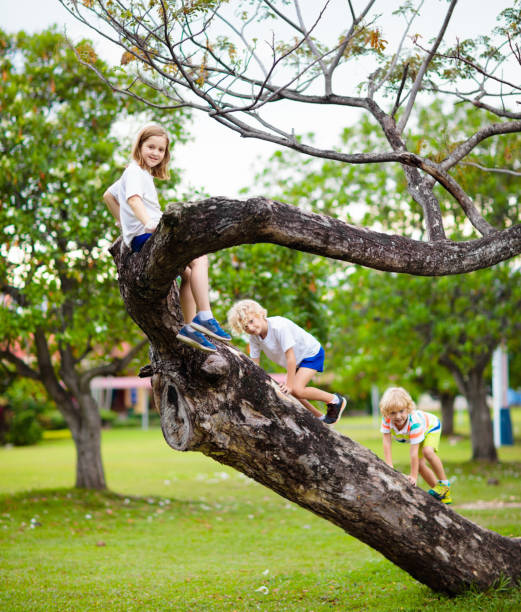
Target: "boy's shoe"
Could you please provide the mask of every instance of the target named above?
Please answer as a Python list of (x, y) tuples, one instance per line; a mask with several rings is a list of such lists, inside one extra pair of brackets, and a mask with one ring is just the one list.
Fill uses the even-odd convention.
[(452, 501), (450, 486), (448, 491), (442, 500), (442, 503), (449, 505), (452, 504), (453, 500)]
[(219, 324), (216, 319), (212, 318), (205, 321), (203, 321), (196, 315), (190, 324), (199, 332), (201, 332), (211, 337), (222, 341), (227, 342), (231, 341), (231, 335), (224, 331)]
[(427, 492), (440, 501), (444, 503), (448, 504), (452, 503), (452, 499), (450, 493), (450, 486), (444, 485), (438, 482), (435, 487)]
[(188, 345), (206, 352), (214, 352), (217, 350), (215, 346), (205, 338), (205, 336), (197, 331), (193, 331), (188, 329), (185, 325), (179, 332), (176, 337), (180, 341)]
[(347, 400), (342, 396), (337, 393), (333, 393), (339, 401), (336, 403), (327, 404), (327, 412), (324, 419), (323, 419), (326, 424), (331, 425), (337, 423), (341, 416), (347, 404)]

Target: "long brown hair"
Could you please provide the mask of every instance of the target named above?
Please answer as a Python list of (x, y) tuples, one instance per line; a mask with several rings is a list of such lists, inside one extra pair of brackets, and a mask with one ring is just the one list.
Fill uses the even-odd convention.
[[(169, 147), (170, 141), (167, 133), (165, 129), (158, 125), (147, 125), (140, 130), (134, 142), (132, 149), (132, 158), (138, 163), (140, 167), (150, 172), (153, 177), (161, 179), (169, 179), (169, 174), (168, 166), (170, 159), (170, 151)], [(166, 141), (165, 154), (163, 159), (160, 164), (151, 168), (148, 167), (143, 158), (141, 152), (142, 145), (149, 137), (157, 136), (164, 137)]]

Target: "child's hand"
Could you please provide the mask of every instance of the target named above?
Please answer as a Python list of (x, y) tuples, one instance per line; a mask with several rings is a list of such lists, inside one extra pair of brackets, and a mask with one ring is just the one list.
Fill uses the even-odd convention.
[(280, 387), (283, 392), (287, 394), (291, 394), (292, 388), (287, 386), (287, 385), (284, 381), (283, 383), (279, 383)]
[(411, 484), (416, 485), (417, 479), (410, 475), (408, 475), (407, 478)]

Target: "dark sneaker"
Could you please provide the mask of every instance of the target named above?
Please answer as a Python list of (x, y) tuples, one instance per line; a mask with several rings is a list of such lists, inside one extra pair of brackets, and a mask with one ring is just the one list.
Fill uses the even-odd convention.
[(222, 341), (227, 342), (231, 341), (231, 335), (224, 331), (220, 326), (216, 319), (212, 318), (208, 320), (203, 321), (196, 315), (190, 324), (199, 332), (201, 332), (211, 337)]
[(197, 348), (206, 352), (214, 352), (217, 350), (215, 346), (205, 338), (202, 334), (197, 331), (193, 331), (188, 329), (185, 325), (179, 332), (176, 337), (180, 341), (192, 347)]
[(340, 400), (337, 403), (327, 404), (327, 412), (325, 416), (324, 421), (326, 424), (331, 425), (337, 423), (341, 416), (347, 404), (347, 400), (343, 397), (337, 393), (333, 394)]

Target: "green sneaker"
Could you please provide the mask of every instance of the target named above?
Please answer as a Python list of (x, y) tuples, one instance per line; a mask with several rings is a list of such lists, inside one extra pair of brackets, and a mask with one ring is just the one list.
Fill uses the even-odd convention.
[[(434, 488), (429, 490), (428, 493), (440, 501), (444, 503), (452, 503), (452, 500), (450, 496), (450, 487), (442, 484), (438, 482)], [(446, 501), (447, 496), (450, 501)]]

